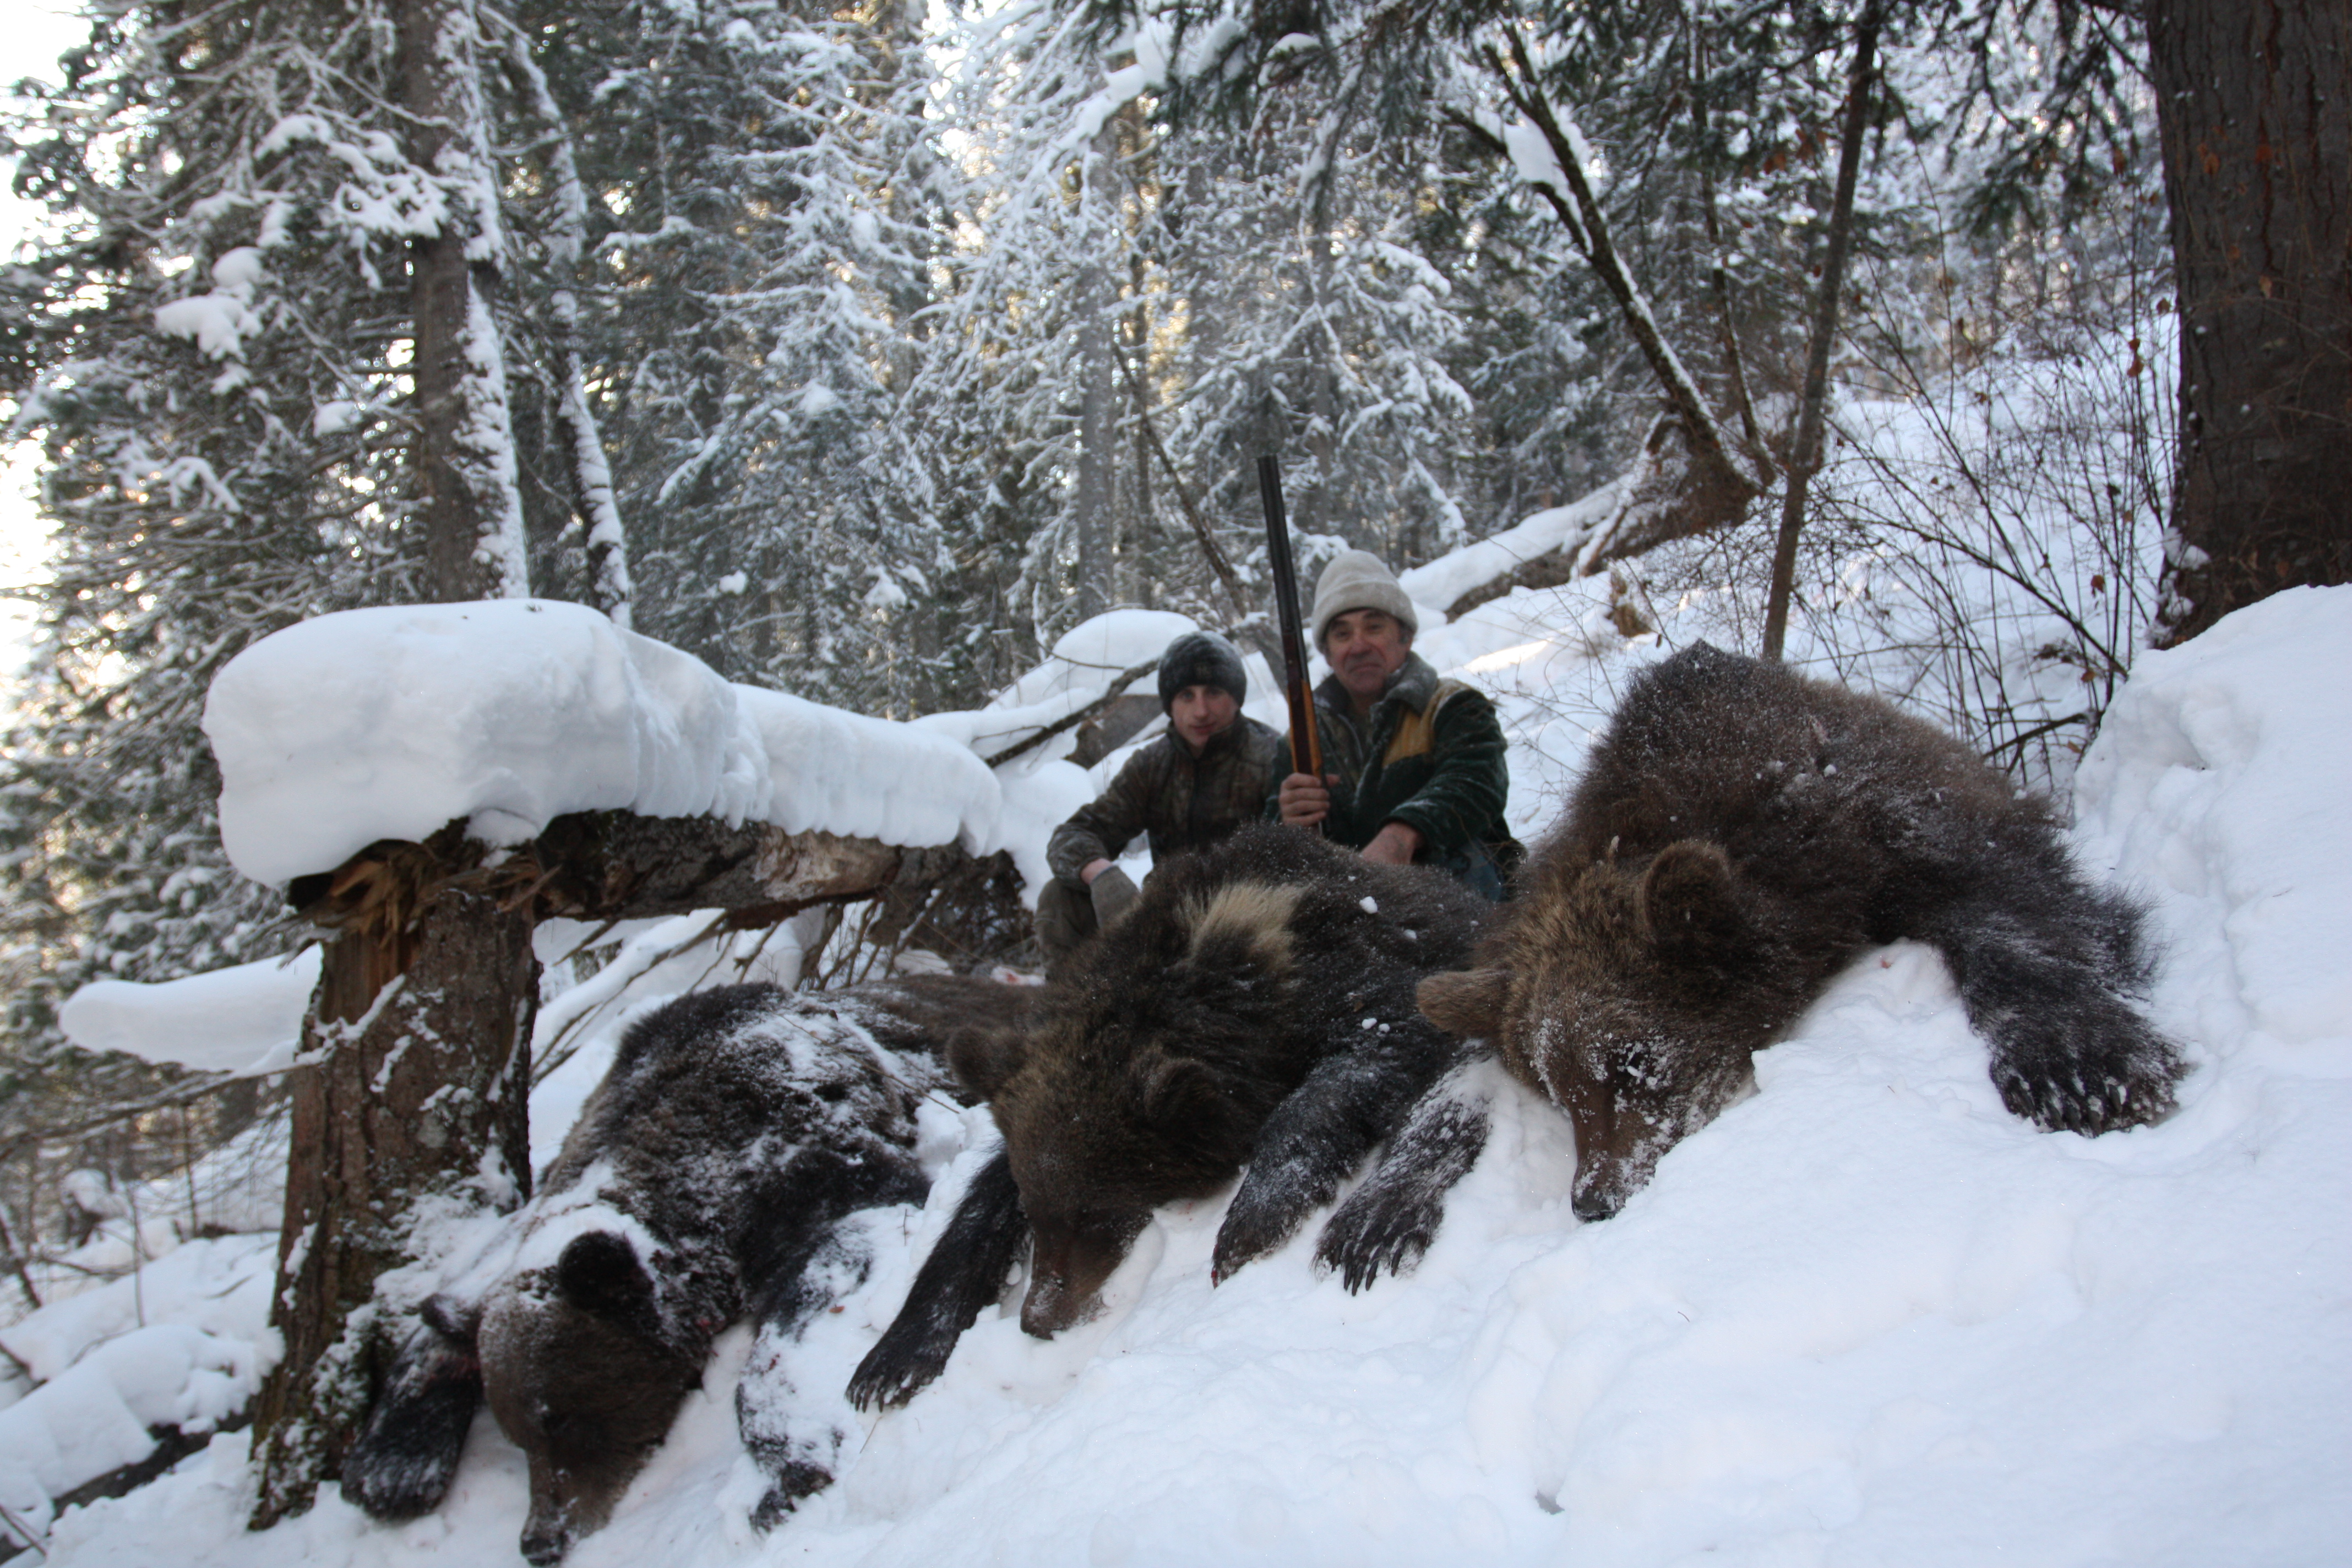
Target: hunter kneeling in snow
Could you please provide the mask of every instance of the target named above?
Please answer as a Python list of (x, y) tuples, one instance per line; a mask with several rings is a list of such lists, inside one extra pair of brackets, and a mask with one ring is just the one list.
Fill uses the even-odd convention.
[(1411, 600), (1384, 564), (1370, 552), (1351, 550), (1334, 557), (1318, 580), (1310, 637), (1333, 670), (1315, 690), (1315, 720), (1327, 773), (1322, 780), (1300, 772), (1283, 778), (1270, 808), (1283, 822), (1304, 828), (1320, 824), (1324, 836), (1377, 863), (1433, 865), (1497, 902), (1521, 851), (1503, 819), (1507, 789), (1505, 741), (1492, 700), (1461, 682), (1440, 679), (1429, 663), (1411, 652), (1418, 621)]
[(1248, 689), (1241, 656), (1228, 640), (1212, 632), (1195, 631), (1171, 640), (1159, 661), (1158, 689), (1170, 730), (1135, 752), (1101, 796), (1068, 817), (1052, 835), (1046, 854), (1053, 878), (1040, 892), (1035, 926), (1049, 973), (1058, 973), (1067, 954), (1124, 911), (1137, 898), (1137, 886), (1114, 861), (1139, 832), (1146, 835), (1155, 865), (1178, 853), (1210, 847), (1256, 817), (1279, 772), (1280, 737), (1267, 726), (1240, 714)]

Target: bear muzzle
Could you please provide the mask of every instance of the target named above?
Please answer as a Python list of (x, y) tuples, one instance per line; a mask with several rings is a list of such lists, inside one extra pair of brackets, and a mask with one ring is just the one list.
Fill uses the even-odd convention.
[(1149, 1215), (1143, 1211), (1087, 1214), (1073, 1217), (1050, 1216), (1032, 1219), (1031, 1278), (1022, 1310), (1023, 1331), (1043, 1340), (1094, 1318), (1102, 1310), (1101, 1289), (1130, 1249)]

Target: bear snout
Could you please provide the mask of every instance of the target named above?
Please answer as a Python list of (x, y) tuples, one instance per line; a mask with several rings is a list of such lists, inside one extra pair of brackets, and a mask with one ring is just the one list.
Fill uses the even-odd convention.
[(520, 1546), (522, 1555), (535, 1568), (551, 1568), (562, 1559), (572, 1542), (571, 1532), (560, 1523), (552, 1521), (534, 1521), (526, 1530), (520, 1540)]
[(1024, 1300), (1022, 1321), (1024, 1331), (1041, 1340), (1093, 1319), (1101, 1310), (1100, 1290), (1126, 1257), (1147, 1217), (1147, 1214), (1113, 1212), (1069, 1218), (1034, 1218), (1030, 1286)]

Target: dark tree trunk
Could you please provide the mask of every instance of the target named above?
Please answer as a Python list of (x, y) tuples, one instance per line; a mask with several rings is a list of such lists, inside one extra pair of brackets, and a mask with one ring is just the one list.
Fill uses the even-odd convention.
[[(305, 1027), (304, 1054), (316, 1064), (292, 1076), (292, 1146), (272, 1318), (283, 1352), (256, 1403), (257, 1529), (308, 1509), (319, 1482), (333, 1478), (363, 1415), (389, 1350), (380, 1279), (433, 1257), (433, 1241), (418, 1228), (429, 1214), (513, 1205), (528, 1190), (529, 1045), (537, 994), (530, 899), (447, 881), (448, 860), (478, 858), (450, 833), (436, 851), (415, 847), (371, 876), (367, 913), (331, 943)], [(512, 411), (491, 307), (497, 278), (498, 196), (478, 71), (475, 0), (394, 0), (395, 65), (412, 165), (432, 176), (445, 209), (438, 231), (412, 241), (414, 527), (423, 535), (427, 592), (446, 602), (521, 594), (529, 590)]]
[(393, 1348), (381, 1315), (369, 1310), (384, 1273), (419, 1260), (418, 1222), (429, 1199), (446, 1198), (456, 1206), (511, 1206), (528, 1194), (529, 1050), (537, 990), (530, 903), (509, 912), (491, 892), (440, 886), (410, 921), (410, 897), (424, 892), (413, 875), (373, 904), (376, 915), (330, 942), (302, 1046), (318, 1064), (291, 1073), (291, 1157), (271, 1325), (282, 1338), (283, 1356), (263, 1385), (255, 1409), (260, 1482), (253, 1522), (259, 1529), (308, 1508), (318, 1482), (335, 1476)]
[[(1105, 612), (1113, 602), (1117, 531), (1117, 477), (1119, 467), (1113, 316), (1118, 300), (1108, 254), (1090, 259), (1078, 274), (1073, 289), (1080, 316), (1077, 336), (1080, 384), (1079, 447), (1074, 502), (1076, 536), (1076, 616), (1081, 622)], [(1115, 124), (1107, 121), (1086, 153), (1083, 202), (1097, 226), (1088, 228), (1088, 240), (1109, 249), (1117, 218), (1112, 184), (1117, 147)]]
[(497, 200), (480, 117), (484, 111), (473, 60), (474, 11), (469, 0), (396, 0), (397, 69), (412, 125), (408, 155), (415, 167), (439, 174), (448, 216), (436, 232), (410, 242), (417, 522), (424, 540), (428, 593), (442, 603), (520, 595), (529, 590), (510, 415), (492, 311), (499, 279), (494, 258), (474, 254), (488, 226), (473, 203)]
[(2168, 563), (2164, 637), (2177, 643), (2280, 588), (2352, 579), (2352, 6), (2340, 0), (2150, 0), (2148, 20), (2179, 302), (2181, 449), (2175, 492), (2177, 540)]

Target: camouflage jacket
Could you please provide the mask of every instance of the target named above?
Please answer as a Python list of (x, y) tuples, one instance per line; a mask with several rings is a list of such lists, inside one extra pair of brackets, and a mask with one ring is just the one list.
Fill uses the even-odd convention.
[(1213, 737), (1197, 756), (1173, 733), (1163, 733), (1133, 754), (1099, 797), (1075, 813), (1054, 832), (1047, 846), (1048, 867), (1060, 880), (1077, 886), (1082, 868), (1096, 858), (1116, 859), (1138, 833), (1145, 833), (1154, 860), (1214, 843), (1259, 815), (1263, 800), (1287, 770), (1287, 752), (1281, 735), (1267, 726), (1243, 715), (1228, 729)]
[[(1511, 869), (1518, 850), (1503, 818), (1507, 789), (1506, 744), (1492, 700), (1458, 681), (1442, 681), (1425, 659), (1412, 654), (1363, 721), (1355, 719), (1350, 697), (1335, 674), (1316, 688), (1315, 707), (1324, 771), (1340, 776), (1324, 833), (1336, 842), (1360, 850), (1391, 820), (1418, 829), (1424, 840), (1415, 862), (1442, 866), (1492, 897), (1500, 897), (1500, 879)], [(1265, 811), (1278, 819), (1277, 801), (1270, 795)]]

